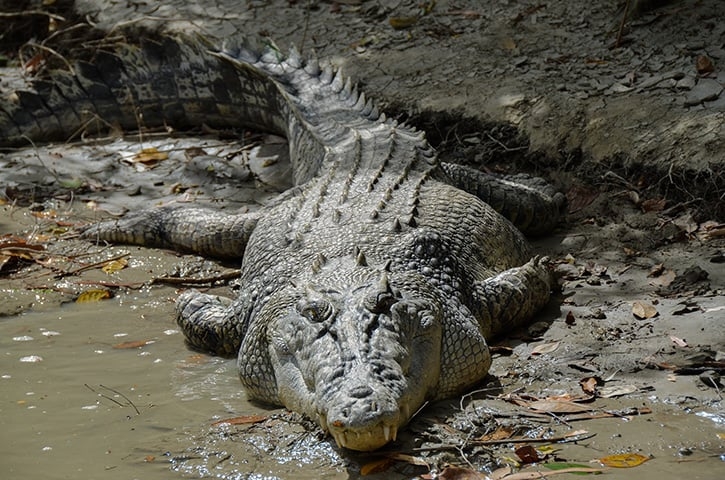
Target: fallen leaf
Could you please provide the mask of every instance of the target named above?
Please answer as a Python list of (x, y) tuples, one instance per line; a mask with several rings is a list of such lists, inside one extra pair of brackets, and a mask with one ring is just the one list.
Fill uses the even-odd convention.
[(714, 66), (712, 60), (706, 55), (698, 55), (696, 58), (695, 66), (698, 73), (703, 74), (710, 73), (714, 71)]
[(565, 473), (582, 473), (580, 474), (591, 473), (596, 474), (603, 473), (602, 469), (583, 467), (576, 467), (574, 468), (564, 468), (559, 470), (545, 471), (538, 470), (534, 471), (527, 471), (515, 473), (501, 478), (501, 480), (534, 480)]
[(588, 377), (583, 379), (579, 382), (583, 391), (589, 395), (593, 395), (597, 393), (597, 387), (602, 381), (597, 377), (591, 376), (593, 377)]
[(155, 456), (151, 455), (148, 455), (144, 457), (144, 461), (147, 462), (153, 462), (155, 460)]
[(164, 160), (168, 159), (168, 153), (160, 151), (154, 147), (150, 147), (143, 149), (133, 157), (133, 162), (137, 163), (141, 163), (147, 166), (155, 165), (157, 163)]
[(395, 460), (388, 458), (384, 458), (376, 460), (367, 463), (361, 466), (360, 471), (360, 476), (365, 476), (384, 472), (388, 470), (395, 462)]
[(389, 19), (389, 23), (394, 29), (398, 30), (408, 28), (414, 25), (419, 21), (418, 17), (392, 17)]
[(401, 453), (393, 453), (388, 455), (388, 458), (398, 461), (404, 462), (413, 465), (425, 467), (426, 469), (430, 470), (430, 465), (426, 461), (421, 458), (414, 456)]
[(555, 351), (559, 346), (561, 342), (552, 342), (550, 343), (546, 343), (535, 346), (531, 351), (531, 355), (538, 355), (542, 354), (551, 353)]
[(539, 400), (528, 403), (527, 406), (531, 409), (543, 412), (552, 413), (575, 413), (586, 412), (592, 410), (589, 407), (572, 402), (565, 401), (545, 400)]
[[(436, 477), (440, 480), (486, 480), (486, 475), (469, 469), (453, 466), (448, 466)], [(511, 477), (502, 477), (506, 479)]]
[(105, 272), (106, 274), (110, 274), (115, 273), (127, 267), (128, 263), (127, 259), (122, 258), (116, 260), (110, 261), (104, 264), (101, 270)]
[(673, 335), (668, 336), (674, 344), (679, 347), (688, 347), (688, 345), (686, 341), (680, 338)]
[(229, 418), (224, 419), (216, 421), (211, 424), (212, 426), (227, 425), (238, 425), (259, 423), (268, 419), (269, 417), (266, 415), (247, 415), (245, 416), (240, 416)]
[(640, 301), (634, 301), (632, 308), (632, 312), (635, 317), (639, 319), (647, 319), (652, 318), (658, 315), (657, 309), (651, 304), (646, 302)]
[(153, 343), (153, 341), (145, 340), (141, 340), (137, 341), (131, 341), (123, 342), (115, 345), (111, 348), (118, 349), (133, 349), (142, 347), (148, 344)]
[(538, 453), (534, 447), (530, 445), (525, 445), (520, 447), (515, 450), (515, 453), (524, 464), (535, 463), (541, 461), (541, 459), (538, 454)]
[(85, 303), (92, 303), (101, 301), (107, 299), (109, 299), (113, 296), (109, 290), (101, 289), (91, 289), (83, 292), (76, 298), (75, 302), (80, 304)]
[(479, 441), (501, 440), (510, 438), (514, 433), (514, 429), (511, 427), (499, 426), (496, 430), (490, 433), (484, 435), (478, 438)]
[(624, 454), (617, 454), (604, 457), (599, 459), (601, 463), (607, 466), (615, 468), (629, 468), (638, 466), (650, 459), (649, 457), (640, 454), (632, 453), (626, 453)]
[(603, 398), (609, 398), (626, 395), (636, 392), (639, 388), (634, 385), (622, 385), (620, 386), (614, 386), (604, 387), (599, 390), (599, 396)]
[(576, 321), (575, 317), (572, 311), (568, 311), (568, 312), (565, 318), (565, 324), (570, 325), (570, 326), (575, 325)]
[(644, 213), (651, 212), (661, 212), (665, 207), (666, 201), (663, 197), (659, 199), (648, 199), (641, 202), (640, 207)]

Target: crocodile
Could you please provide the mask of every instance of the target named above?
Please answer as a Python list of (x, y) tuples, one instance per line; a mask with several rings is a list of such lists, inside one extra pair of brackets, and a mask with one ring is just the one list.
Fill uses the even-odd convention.
[(216, 128), (254, 128), (287, 137), (294, 186), (256, 213), (233, 213), (197, 207), (164, 206), (136, 212), (81, 228), (85, 238), (177, 249), (217, 258), (241, 260), (240, 293), (234, 300), (191, 290), (181, 293), (176, 303), (177, 321), (191, 348), (237, 358), (238, 374), (250, 400), (286, 407), (312, 418), (343, 448), (369, 452), (389, 443), (425, 403), (463, 393), (485, 378), (492, 360), (486, 341), (526, 324), (549, 299), (552, 282), (548, 258), (534, 255), (524, 235), (544, 235), (557, 224), (565, 208), (565, 197), (539, 178), (523, 175), (493, 176), (468, 167), (442, 162), (422, 132), (386, 116), (338, 70), (292, 51), (286, 55), (270, 44), (262, 48), (243, 41), (218, 47), (203, 39), (157, 34), (100, 48), (68, 69), (55, 71), (34, 82), (33, 88), (4, 95), (0, 103), (0, 146), (7, 147), (33, 142), (65, 140), (80, 131), (96, 133), (111, 124), (125, 130), (170, 125), (179, 130), (207, 125)]

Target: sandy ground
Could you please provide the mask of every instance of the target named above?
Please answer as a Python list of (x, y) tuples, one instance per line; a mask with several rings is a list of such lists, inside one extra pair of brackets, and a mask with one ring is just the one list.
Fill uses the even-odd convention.
[[(613, 2), (500, 2), (484, 8), (476, 2), (395, 2), (249, 2), (233, 9), (232, 2), (103, 2), (78, 1), (104, 29), (123, 21), (163, 23), (169, 28), (192, 28), (216, 36), (269, 34), (281, 45), (295, 44), (342, 67), (395, 114), (425, 129), (444, 157), (499, 171), (521, 166), (545, 175), (567, 192), (571, 214), (550, 238), (535, 241), (537, 250), (557, 259), (562, 290), (529, 330), (498, 342), (491, 380), (475, 393), (425, 410), (393, 448), (427, 461), (438, 474), (448, 463), (483, 472), (520, 460), (510, 443), (499, 446), (476, 444), (506, 435), (557, 436), (586, 429), (579, 442), (564, 444), (549, 456), (582, 463), (614, 453), (635, 453), (654, 458), (635, 470), (643, 478), (721, 478), (725, 445), (725, 421), (719, 376), (725, 369), (725, 241), (722, 200), (725, 153), (725, 69), (725, 13), (716, 1), (677, 1), (628, 21), (621, 47), (613, 49), (619, 17)], [(255, 208), (275, 192), (267, 170), (255, 166), (279, 152), (278, 140), (261, 137), (263, 152), (250, 152), (250, 139), (237, 143), (208, 138), (127, 137), (90, 145), (53, 145), (8, 152), (0, 155), (0, 182), (5, 188), (5, 205), (0, 213), (0, 234), (7, 235), (0, 277), (4, 297), (0, 315), (13, 316), (31, 310), (53, 311), (93, 285), (132, 298), (133, 289), (159, 276), (214, 278), (232, 268), (191, 256), (176, 256), (150, 249), (132, 249), (128, 266), (110, 278), (96, 268), (130, 250), (117, 247), (92, 248), (72, 236), (72, 225), (163, 201), (211, 203), (221, 208)], [(356, 477), (372, 459), (306, 447), (313, 464)], [(380, 478), (410, 478), (427, 472), (406, 456), (381, 465)], [(171, 152), (167, 160), (144, 168), (132, 160), (143, 144)], [(299, 434), (297, 422), (276, 422), (263, 431), (282, 442)], [(201, 442), (209, 453), (229, 438), (211, 436)], [(189, 474), (199, 473), (192, 460), (174, 467)], [(220, 282), (214, 290), (231, 296), (236, 285)], [(712, 72), (697, 67), (703, 55), (715, 64)], [(240, 427), (237, 438), (259, 435), (259, 431)], [(244, 457), (244, 447), (228, 447), (237, 458)], [(593, 413), (614, 418), (573, 418)], [(625, 479), (627, 469), (607, 473)]]

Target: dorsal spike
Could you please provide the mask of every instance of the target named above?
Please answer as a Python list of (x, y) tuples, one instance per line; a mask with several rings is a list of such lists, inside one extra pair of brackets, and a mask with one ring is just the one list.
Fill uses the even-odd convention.
[(386, 271), (383, 271), (378, 282), (377, 287), (379, 293), (392, 293), (392, 289), (391, 289), (387, 273)]
[(359, 266), (368, 266), (367, 261), (365, 256), (363, 252), (357, 247), (355, 248), (359, 251), (358, 252), (356, 256), (356, 264)]
[(311, 267), (313, 272), (315, 273), (319, 273), (319, 272), (325, 264), (327, 260), (324, 254), (320, 253), (319, 253), (313, 261)]
[(341, 70), (337, 70), (333, 79), (331, 85), (332, 90), (337, 93), (341, 92), (345, 85), (344, 77)]
[(292, 46), (289, 53), (286, 61), (292, 68), (298, 69), (303, 66), (303, 61), (301, 55), (295, 46)]
[(393, 222), (393, 231), (396, 232), (401, 232), (402, 230), (402, 226), (399, 219), (396, 217)]
[(320, 81), (325, 84), (329, 84), (333, 79), (334, 77), (334, 73), (333, 69), (331, 65), (327, 64), (323, 68), (320, 74)]
[(309, 58), (306, 63), (304, 67), (305, 72), (312, 76), (320, 76), (320, 68), (318, 59), (314, 56)]
[(391, 272), (391, 267), (392, 261), (389, 259), (388, 258), (383, 266), (383, 271), (388, 273)]

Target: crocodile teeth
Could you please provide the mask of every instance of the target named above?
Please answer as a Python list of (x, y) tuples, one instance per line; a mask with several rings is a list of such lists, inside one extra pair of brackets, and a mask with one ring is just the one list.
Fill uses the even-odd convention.
[(391, 439), (391, 429), (389, 426), (385, 425), (383, 428), (384, 433), (384, 437), (386, 441), (390, 441)]
[(333, 436), (336, 442), (337, 446), (341, 448), (345, 448), (347, 445), (347, 440), (346, 436), (344, 432), (333, 432)]

